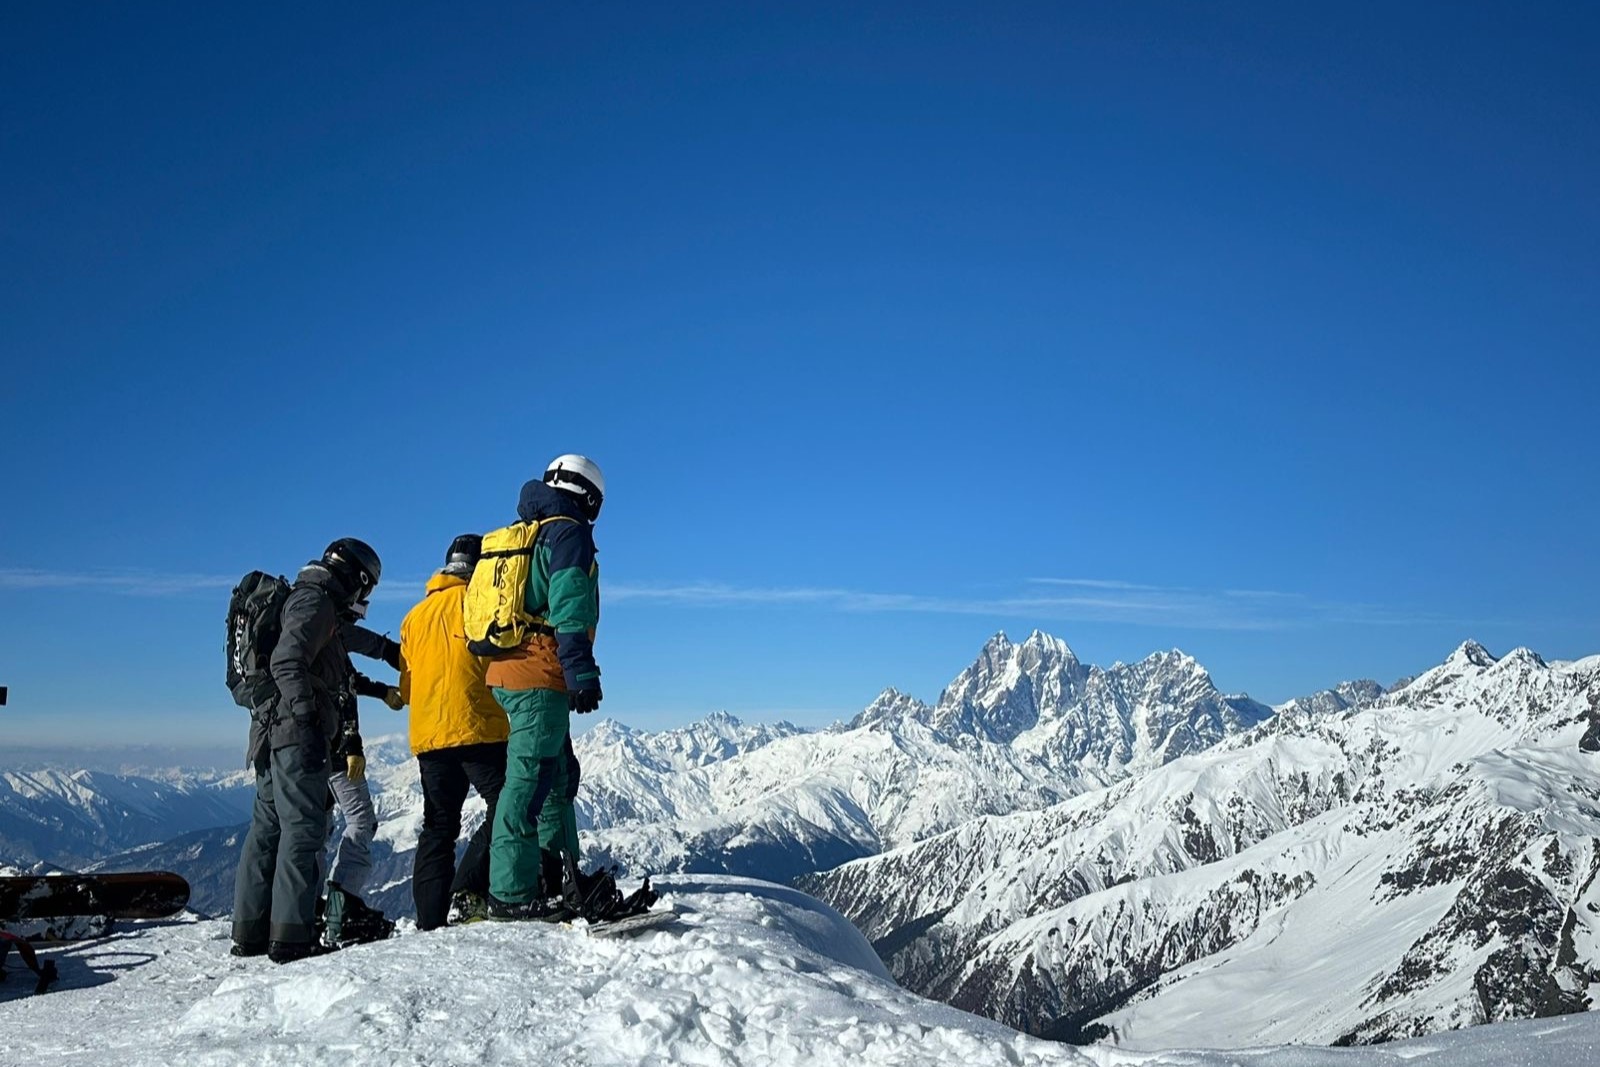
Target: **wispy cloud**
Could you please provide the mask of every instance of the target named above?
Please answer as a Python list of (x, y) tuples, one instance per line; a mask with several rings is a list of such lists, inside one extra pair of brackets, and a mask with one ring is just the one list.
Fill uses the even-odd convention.
[(1082, 593), (1048, 593), (1025, 591), (1014, 594), (966, 597), (817, 587), (740, 586), (711, 582), (672, 584), (607, 586), (604, 597), (610, 602), (649, 603), (687, 607), (811, 607), (850, 613), (898, 612), (1019, 617), (1041, 621), (1104, 622), (1205, 630), (1277, 630), (1331, 623), (1391, 625), (1458, 621), (1370, 604), (1319, 602), (1299, 594), (1256, 590), (1206, 590), (1184, 587), (1165, 587), (1118, 580), (1070, 578), (1031, 578), (1025, 586), (1082, 589)]
[[(1053, 622), (1095, 622), (1205, 630), (1279, 630), (1326, 624), (1399, 625), (1431, 623), (1459, 625), (1472, 622), (1371, 604), (1318, 601), (1294, 592), (1168, 587), (1115, 579), (1042, 577), (1027, 579), (1016, 593), (968, 596), (822, 587), (761, 585), (745, 586), (711, 581), (653, 584), (607, 584), (603, 593), (606, 603), (658, 604), (693, 608), (804, 608), (853, 614), (890, 613), (968, 615)], [(135, 597), (179, 597), (225, 593), (239, 580), (237, 575), (96, 570), (77, 572), (31, 568), (0, 568), (0, 590), (82, 589)], [(424, 593), (422, 581), (388, 581), (378, 586), (373, 599), (388, 603), (416, 601)]]
[(1123, 591), (1161, 591), (1162, 587), (1135, 583), (1119, 580), (1079, 578), (1030, 578), (1029, 582), (1035, 584)]
[(175, 596), (202, 591), (228, 590), (237, 583), (239, 576), (227, 576), (186, 573), (164, 573), (148, 571), (58, 571), (30, 568), (0, 568), (0, 589), (26, 590), (49, 589), (90, 589), (133, 596)]
[[(226, 592), (235, 586), (243, 575), (212, 575), (192, 573), (167, 573), (144, 570), (87, 570), (78, 572), (35, 568), (0, 568), (0, 591), (20, 590), (85, 589), (109, 594), (142, 597), (179, 597), (192, 594)], [(381, 584), (374, 594), (374, 599), (386, 601), (415, 599), (421, 596), (424, 586), (422, 582), (391, 581)]]

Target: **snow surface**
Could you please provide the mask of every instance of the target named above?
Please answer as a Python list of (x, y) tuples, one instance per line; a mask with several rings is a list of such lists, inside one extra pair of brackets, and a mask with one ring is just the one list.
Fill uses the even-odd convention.
[(1600, 1053), (1600, 1017), (1595, 1014), (1484, 1027), (1428, 1039), (1362, 1049), (1269, 1048), (1224, 1052), (1142, 1052), (1052, 1044), (909, 993), (892, 984), (864, 939), (834, 911), (795, 890), (746, 879), (684, 876), (663, 880), (664, 900), (682, 913), (675, 926), (626, 940), (587, 938), (579, 929), (530, 924), (482, 924), (408, 936), (282, 967), (229, 957), (226, 923), (204, 919), (137, 926), (106, 940), (49, 950), (63, 974), (62, 986), (45, 996), (25, 995), (32, 982), (12, 980), (0, 987), (0, 1064), (116, 1064), (120, 1067), (257, 1064), (314, 1067), (551, 1064), (736, 1067), (933, 1064), (1090, 1067), (1444, 1067), (1588, 1067)]

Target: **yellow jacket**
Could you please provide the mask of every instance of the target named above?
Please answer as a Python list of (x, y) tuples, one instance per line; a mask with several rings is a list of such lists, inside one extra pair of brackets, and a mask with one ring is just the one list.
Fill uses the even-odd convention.
[(467, 581), (461, 577), (438, 573), (427, 582), (425, 598), (408, 612), (401, 624), (400, 643), (403, 660), (399, 688), (410, 707), (410, 743), (414, 754), (471, 744), (507, 741), (510, 733), (506, 712), (497, 704), (484, 680), (489, 660), (474, 656), (467, 649), (463, 621), (463, 603)]

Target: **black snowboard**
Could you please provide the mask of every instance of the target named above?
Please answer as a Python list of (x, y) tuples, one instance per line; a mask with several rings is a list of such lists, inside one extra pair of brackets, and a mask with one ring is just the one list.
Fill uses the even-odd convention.
[(588, 937), (612, 938), (629, 937), (648, 930), (661, 928), (672, 924), (679, 918), (679, 914), (674, 908), (664, 908), (638, 913), (618, 919), (591, 923), (582, 928)]
[(93, 915), (127, 919), (155, 919), (173, 915), (185, 908), (191, 889), (183, 876), (168, 872), (123, 873), (0, 877), (0, 921), (11, 921)]

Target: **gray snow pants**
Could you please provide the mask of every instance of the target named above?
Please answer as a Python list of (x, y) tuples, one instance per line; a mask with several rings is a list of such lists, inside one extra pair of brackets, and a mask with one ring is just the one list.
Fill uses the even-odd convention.
[(365, 778), (358, 782), (351, 781), (342, 769), (343, 761), (336, 759), (334, 764), (342, 768), (328, 779), (336, 804), (344, 816), (345, 826), (337, 846), (328, 877), (329, 884), (337, 884), (346, 892), (361, 897), (372, 870), (371, 846), (376, 834), (377, 822), (370, 788)]
[(328, 781), (326, 764), (308, 768), (304, 749), (293, 745), (272, 750), (266, 768), (257, 772), (255, 801), (237, 872), (232, 935), (237, 944), (261, 945), (271, 941), (305, 944), (314, 940), (315, 908), (319, 896), (321, 859), (326, 838)]

